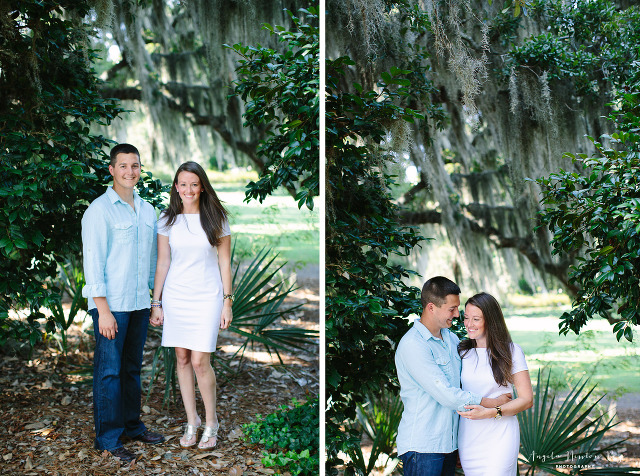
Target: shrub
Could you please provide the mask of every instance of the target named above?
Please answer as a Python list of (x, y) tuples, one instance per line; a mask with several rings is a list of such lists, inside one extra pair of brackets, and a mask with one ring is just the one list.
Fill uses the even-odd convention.
[(267, 450), (275, 450), (275, 452), (263, 451), (262, 463), (267, 467), (275, 466), (288, 471), (295, 475), (312, 475), (319, 474), (319, 401), (317, 397), (304, 403), (292, 400), (292, 408), (282, 405), (279, 410), (263, 418), (258, 413), (256, 422), (244, 425), (245, 440), (255, 444), (264, 445)]

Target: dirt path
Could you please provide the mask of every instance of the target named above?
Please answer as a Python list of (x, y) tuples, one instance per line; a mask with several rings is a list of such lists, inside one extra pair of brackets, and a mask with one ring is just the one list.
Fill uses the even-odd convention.
[[(218, 414), (221, 424), (219, 443), (213, 451), (204, 453), (182, 449), (178, 443), (185, 421), (181, 403), (163, 408), (163, 388), (158, 383), (144, 404), (142, 419), (149, 428), (164, 434), (168, 441), (155, 447), (136, 442), (128, 442), (124, 444), (139, 457), (130, 465), (122, 465), (108, 453), (101, 453), (93, 449), (92, 387), (83, 372), (90, 368), (92, 357), (92, 338), (75, 327), (70, 334), (70, 354), (67, 358), (52, 350), (55, 344), (40, 345), (29, 359), (13, 355), (0, 355), (0, 474), (43, 475), (99, 475), (118, 474), (197, 475), (202, 474), (255, 475), (275, 473), (260, 462), (261, 448), (243, 442), (241, 425), (255, 420), (256, 414), (266, 415), (295, 398), (303, 401), (318, 395), (319, 387), (317, 344), (306, 350), (282, 355), (286, 367), (260, 349), (248, 350), (245, 354), (246, 363), (236, 378), (225, 382), (218, 373)], [(305, 304), (292, 320), (283, 322), (282, 326), (294, 326), (318, 330), (318, 288), (308, 283), (294, 294), (293, 300)], [(241, 341), (228, 331), (219, 336), (220, 355), (229, 357)], [(149, 337), (145, 353), (145, 367), (149, 367), (153, 350), (159, 344), (158, 337)], [(202, 403), (198, 399), (199, 411), (203, 413)]]

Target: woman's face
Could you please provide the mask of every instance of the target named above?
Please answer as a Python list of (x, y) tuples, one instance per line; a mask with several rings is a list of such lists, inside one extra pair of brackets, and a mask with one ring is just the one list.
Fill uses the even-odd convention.
[(198, 175), (194, 173), (186, 171), (182, 171), (178, 175), (176, 186), (177, 191), (185, 206), (199, 203), (199, 198), (202, 191), (202, 187)]
[(464, 325), (470, 339), (481, 340), (485, 338), (485, 320), (482, 311), (477, 307), (469, 303), (465, 308), (464, 321)]

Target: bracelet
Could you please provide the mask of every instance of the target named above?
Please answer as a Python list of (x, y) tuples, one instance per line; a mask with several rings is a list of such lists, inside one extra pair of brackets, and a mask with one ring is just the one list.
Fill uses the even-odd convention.
[(157, 300), (151, 299), (151, 304), (161, 304), (162, 302), (161, 300)]
[(162, 305), (160, 304), (152, 303), (151, 306), (151, 308), (162, 308)]
[(230, 299), (233, 303), (234, 299), (234, 295), (232, 294), (223, 294), (223, 300), (228, 299)]

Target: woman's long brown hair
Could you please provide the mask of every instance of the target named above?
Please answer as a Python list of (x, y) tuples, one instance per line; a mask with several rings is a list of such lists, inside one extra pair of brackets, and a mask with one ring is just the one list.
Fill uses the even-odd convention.
[(177, 216), (183, 212), (183, 206), (182, 201), (176, 188), (179, 174), (184, 171), (193, 173), (197, 175), (203, 188), (199, 200), (199, 212), (201, 225), (206, 234), (208, 240), (213, 247), (217, 247), (220, 243), (220, 236), (223, 230), (223, 223), (228, 217), (228, 212), (222, 204), (212, 186), (203, 168), (195, 162), (189, 161), (180, 165), (176, 172), (170, 193), (170, 199), (169, 206), (161, 215), (167, 219), (166, 226), (171, 226), (175, 223)]
[[(513, 382), (512, 372), (512, 340), (506, 325), (502, 311), (499, 304), (495, 298), (487, 293), (482, 292), (473, 296), (466, 302), (465, 307), (470, 304), (479, 308), (483, 314), (484, 320), (484, 326), (487, 343), (487, 350), (490, 364), (495, 381), (500, 385), (505, 386)], [(477, 348), (477, 343), (475, 339), (465, 339), (458, 344), (458, 351), (462, 359), (472, 349)]]

